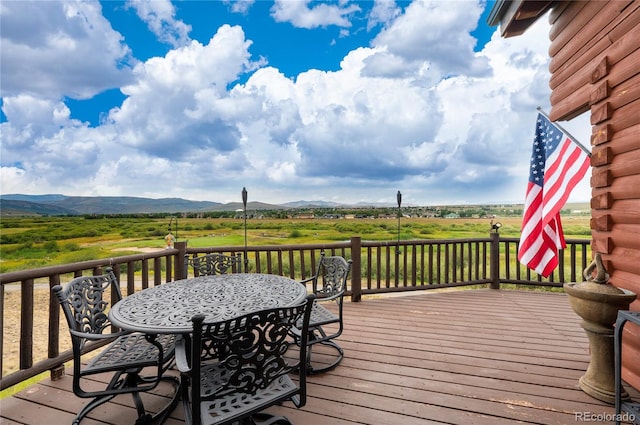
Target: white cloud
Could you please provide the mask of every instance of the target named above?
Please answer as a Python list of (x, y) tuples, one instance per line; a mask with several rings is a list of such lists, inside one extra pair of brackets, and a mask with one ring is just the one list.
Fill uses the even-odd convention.
[(237, 13), (246, 14), (255, 2), (255, 0), (223, 0), (223, 2), (230, 5), (232, 12)]
[(16, 96), (8, 97), (3, 98), (3, 110), (9, 120), (17, 127), (37, 126), (42, 124), (42, 128), (51, 127), (64, 124), (64, 119), (69, 117), (69, 111), (63, 103), (24, 94)]
[[(525, 188), (537, 105), (548, 110), (548, 25), (544, 17), (521, 37), (503, 39), (496, 33), (481, 52), (474, 52), (475, 40), (469, 35), (482, 10), (475, 2), (413, 2), (400, 16), (394, 3), (378, 2), (376, 16), (385, 26), (370, 45), (351, 50), (343, 59), (337, 71), (308, 70), (291, 79), (259, 59), (265, 52), (254, 52), (241, 26), (222, 25), (206, 44), (194, 40), (136, 65), (118, 86), (128, 98), (111, 111), (104, 122), (93, 129), (71, 118), (62, 98), (73, 90), (91, 93), (104, 85), (100, 78), (112, 75), (110, 87), (123, 72), (113, 65), (91, 75), (84, 84), (69, 84), (60, 71), (48, 70), (44, 63), (27, 54), (28, 62), (47, 77), (46, 89), (16, 79), (4, 95), (2, 108), (8, 120), (2, 124), (2, 192), (178, 197), (225, 202), (239, 199), (241, 187), (246, 186), (253, 201), (276, 202), (320, 198), (341, 202), (378, 201), (394, 202), (396, 190), (402, 190), (406, 204), (427, 204), (459, 202), (521, 201)], [(79, 10), (86, 10), (87, 25), (63, 17), (61, 3), (50, 11), (50, 2), (29, 3), (32, 17), (43, 13), (42, 7), (56, 19), (44, 22), (41, 32), (21, 34), (15, 27), (26, 18), (6, 15), (16, 9), (13, 1), (2, 5), (3, 37), (15, 46), (35, 46), (50, 57), (60, 52), (71, 52), (76, 67), (61, 65), (72, 74), (84, 69), (73, 55), (111, 46), (101, 52), (102, 65), (124, 58), (130, 52), (100, 13), (99, 4), (71, 3)], [(347, 25), (354, 4), (340, 2), (322, 10), (315, 2), (278, 2), (274, 14), (299, 26)], [(96, 37), (68, 37), (67, 42), (46, 43), (56, 31), (65, 34), (100, 27), (110, 42)], [(581, 140), (587, 141), (591, 126), (581, 117), (570, 130)], [(5, 56), (3, 44), (3, 78), (21, 56), (18, 52)], [(145, 3), (166, 9), (157, 16), (169, 21), (175, 17), (165, 4)], [(580, 190), (588, 199), (588, 181)], [(241, 85), (238, 81), (242, 75), (249, 75)], [(11, 62), (5, 69), (5, 57)]]
[(147, 23), (149, 29), (157, 36), (159, 40), (175, 47), (179, 47), (188, 44), (190, 40), (188, 35), (191, 30), (191, 26), (175, 18), (176, 13), (175, 8), (169, 0), (128, 0), (128, 4), (135, 9), (140, 19)]
[(378, 24), (387, 25), (389, 24), (402, 13), (401, 9), (396, 4), (394, 0), (374, 0), (374, 5), (369, 14), (369, 20), (367, 24), (367, 29), (370, 30)]
[[(332, 4), (312, 2), (309, 0), (275, 0), (274, 5), (271, 10), (272, 17), (278, 22), (289, 22), (296, 27), (309, 29), (328, 26), (351, 27), (349, 16), (361, 10), (356, 4)], [(309, 4), (313, 4), (312, 8)]]
[[(431, 71), (437, 71), (436, 79), (451, 75), (463, 74), (469, 76), (485, 76), (490, 70), (483, 57), (477, 56), (473, 52), (476, 41), (469, 33), (475, 28), (482, 10), (480, 4), (467, 1), (455, 1), (425, 0), (412, 2), (406, 9), (404, 14), (396, 19), (393, 24), (381, 31), (372, 42), (373, 46), (383, 48), (379, 55), (392, 57), (387, 62), (393, 64), (394, 68), (402, 70), (401, 77), (410, 69), (417, 71), (427, 62)], [(371, 69), (366, 72), (376, 75), (382, 72), (378, 69)], [(404, 63), (402, 67), (397, 66), (399, 62)], [(379, 65), (381, 60), (376, 61)]]
[(15, 166), (2, 166), (0, 169), (0, 192), (5, 194), (24, 193), (41, 193), (38, 183), (29, 176), (26, 175), (26, 171), (22, 168)]
[(130, 68), (136, 61), (132, 58), (130, 49), (124, 44), (122, 35), (112, 29), (110, 23), (102, 16), (99, 2), (23, 1), (6, 1), (0, 8), (0, 17), (2, 24), (0, 58), (2, 80), (1, 97), (23, 95), (52, 99), (58, 99), (64, 96), (80, 99), (89, 98), (104, 90), (125, 84), (130, 78)]
[(171, 51), (164, 57), (156, 57), (138, 65), (134, 70), (136, 82), (121, 89), (128, 97), (120, 108), (113, 110), (109, 115), (109, 122), (115, 126), (122, 136), (122, 143), (165, 158), (180, 158), (188, 154), (193, 147), (226, 151), (235, 149), (238, 145), (236, 125), (233, 120), (243, 111), (233, 111), (225, 99), (228, 95), (226, 86), (236, 80), (239, 74), (255, 66), (250, 60), (248, 49), (251, 43), (245, 40), (242, 28), (223, 25), (205, 46), (194, 40), (188, 45)]

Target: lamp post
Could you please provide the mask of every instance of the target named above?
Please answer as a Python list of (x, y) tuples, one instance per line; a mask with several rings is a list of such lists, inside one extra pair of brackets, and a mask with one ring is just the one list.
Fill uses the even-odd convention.
[[(176, 216), (175, 221), (175, 230), (176, 228), (175, 236), (175, 240), (179, 239), (178, 238), (178, 220)], [(174, 217), (170, 217), (170, 222), (168, 226), (168, 232), (171, 233), (172, 231), (172, 223), (174, 219)]]
[(400, 191), (398, 189), (397, 195), (397, 199), (398, 211), (397, 215), (398, 219), (398, 243), (396, 253), (398, 255), (400, 255), (400, 229), (401, 209), (402, 195)]
[(246, 188), (247, 187), (243, 187), (242, 192), (242, 197), (244, 217), (244, 273), (248, 272), (248, 268), (247, 247), (247, 204), (248, 194)]
[(172, 228), (171, 228), (174, 217), (170, 217), (170, 221), (168, 227), (168, 233), (165, 237), (166, 245), (167, 243), (167, 248), (173, 248), (174, 246), (174, 242), (177, 241), (178, 233), (178, 222), (177, 218), (175, 218), (176, 226), (176, 230), (175, 237), (172, 233)]

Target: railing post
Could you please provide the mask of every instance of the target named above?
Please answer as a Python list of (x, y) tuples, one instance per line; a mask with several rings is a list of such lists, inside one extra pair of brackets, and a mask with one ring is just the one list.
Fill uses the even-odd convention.
[(186, 253), (187, 243), (185, 240), (184, 242), (174, 242), (174, 248), (178, 250), (179, 252), (175, 258), (175, 273), (174, 280), (178, 280), (183, 279), (186, 275), (186, 271), (184, 265), (184, 261)]
[[(56, 285), (60, 284), (60, 274), (54, 274), (49, 277), (49, 319), (48, 330), (49, 334), (48, 343), (48, 359), (59, 357), (60, 353), (60, 335), (59, 331), (60, 315), (60, 306), (54, 294), (53, 296), (52, 288)], [(65, 366), (64, 363), (50, 369), (50, 377), (52, 381), (61, 379), (65, 374)]]
[(351, 302), (360, 302), (362, 293), (361, 288), (361, 237), (351, 237), (351, 258), (352, 262), (351, 273)]
[(490, 287), (492, 289), (500, 289), (500, 237), (498, 231), (490, 233), (491, 242), (490, 243), (490, 276), (491, 280)]
[(19, 347), (20, 345), (19, 355), (20, 359), (19, 364), (19, 369), (29, 369), (33, 364), (33, 341), (34, 319), (34, 279), (26, 279), (21, 282), (21, 300), (20, 309), (21, 313), (20, 320), (20, 332)]

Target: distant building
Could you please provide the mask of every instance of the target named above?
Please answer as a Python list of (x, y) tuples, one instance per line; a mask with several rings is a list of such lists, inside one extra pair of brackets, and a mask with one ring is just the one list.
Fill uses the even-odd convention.
[(312, 213), (302, 213), (295, 215), (295, 217), (293, 218), (300, 219), (314, 219), (315, 217), (316, 216)]

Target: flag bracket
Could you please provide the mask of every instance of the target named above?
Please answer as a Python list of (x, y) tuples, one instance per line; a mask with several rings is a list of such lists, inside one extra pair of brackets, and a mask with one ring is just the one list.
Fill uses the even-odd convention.
[(583, 145), (573, 136), (565, 129), (556, 122), (552, 121), (549, 116), (549, 115), (545, 113), (543, 109), (539, 106), (538, 105), (537, 110), (537, 111), (543, 115), (554, 125), (559, 129), (570, 139), (577, 145), (590, 157), (591, 157), (591, 152)]

